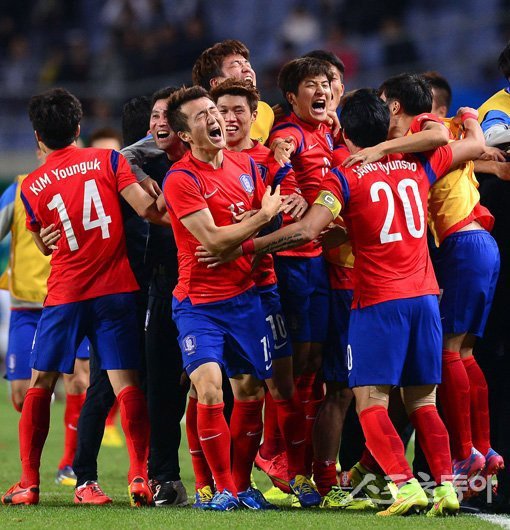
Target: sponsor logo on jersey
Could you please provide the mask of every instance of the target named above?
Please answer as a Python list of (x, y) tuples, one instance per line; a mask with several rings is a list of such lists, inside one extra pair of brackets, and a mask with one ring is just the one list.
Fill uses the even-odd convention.
[(244, 173), (240, 175), (239, 179), (241, 184), (243, 188), (248, 194), (252, 194), (254, 191), (254, 184), (252, 178), (249, 174)]
[(187, 355), (191, 355), (195, 353), (196, 351), (196, 337), (192, 335), (187, 335), (182, 341), (182, 346), (184, 351)]

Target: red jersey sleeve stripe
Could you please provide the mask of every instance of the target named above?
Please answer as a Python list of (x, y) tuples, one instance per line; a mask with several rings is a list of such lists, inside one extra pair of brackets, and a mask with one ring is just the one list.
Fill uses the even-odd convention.
[(330, 171), (338, 178), (342, 191), (343, 197), (338, 197), (343, 203), (343, 208), (347, 205), (350, 198), (350, 190), (348, 182), (344, 174), (336, 167)]
[(39, 231), (39, 226), (40, 226), (37, 220), (33, 210), (28, 201), (22, 192), (20, 192), (20, 197), (30, 218), (30, 225), (32, 226), (27, 226), (30, 230), (35, 231)]
[(415, 155), (422, 166), (426, 174), (428, 179), (431, 186), (437, 181), (437, 175), (433, 169), (428, 158), (424, 154), (420, 153), (415, 153)]
[(298, 145), (295, 154), (299, 154), (303, 151), (304, 147), (304, 134), (300, 126), (296, 124), (290, 123), (283, 123), (283, 124), (275, 126), (272, 131), (273, 132), (287, 128), (294, 128), (299, 132), (301, 136), (301, 140)]
[(111, 151), (110, 160), (111, 165), (113, 172), (116, 176), (119, 163), (119, 152), (118, 152), (114, 150)]

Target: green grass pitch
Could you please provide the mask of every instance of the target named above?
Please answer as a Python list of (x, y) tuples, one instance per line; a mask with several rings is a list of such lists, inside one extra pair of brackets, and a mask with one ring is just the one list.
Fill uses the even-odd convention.
[[(39, 505), (26, 507), (0, 506), (0, 529), (63, 529), (122, 529), (191, 529), (196, 530), (238, 528), (245, 530), (324, 528), (374, 529), (385, 528), (397, 529), (402, 528), (422, 529), (448, 528), (481, 530), (495, 526), (472, 516), (459, 516), (455, 518), (431, 520), (421, 516), (380, 520), (372, 513), (351, 513), (343, 511), (303, 510), (282, 506), (278, 512), (253, 513), (245, 510), (228, 513), (213, 513), (185, 508), (158, 508), (130, 509), (127, 492), (127, 474), (128, 461), (126, 449), (101, 448), (99, 462), (100, 483), (107, 494), (113, 497), (114, 505), (98, 507), (73, 505), (73, 489), (57, 485), (53, 480), (62, 450), (63, 430), (63, 403), (57, 402), (52, 405), (52, 424), (43, 455), (41, 473), (41, 496)], [(6, 383), (0, 382), (0, 489), (2, 493), (19, 478), (20, 470), (17, 430), (19, 416), (9, 402)], [(190, 460), (184, 441), (181, 453), (182, 477), (189, 494), (193, 494), (193, 478)], [(254, 477), (261, 490), (265, 491), (269, 485), (267, 477), (255, 470)]]

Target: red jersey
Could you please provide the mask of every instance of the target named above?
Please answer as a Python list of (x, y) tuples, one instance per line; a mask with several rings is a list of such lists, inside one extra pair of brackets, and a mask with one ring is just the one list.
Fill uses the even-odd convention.
[(31, 231), (36, 232), (52, 223), (61, 230), (62, 236), (51, 258), (51, 270), (47, 285), (48, 292), (44, 305), (51, 306), (79, 301), (115, 293), (132, 292), (139, 288), (128, 261), (118, 192), (137, 181), (124, 157), (115, 151), (103, 149), (81, 148), (72, 145), (55, 151), (48, 155), (45, 164), (30, 174), (22, 183), (21, 196), (27, 213), (26, 226)]
[[(281, 186), (280, 191), (282, 195), (287, 195), (300, 192), (292, 167), (287, 163), (283, 168), (278, 164), (274, 158), (273, 152), (267, 147), (256, 141), (252, 148), (243, 150), (243, 152), (251, 156), (257, 165), (262, 179), (265, 185), (270, 186), (274, 189), (277, 185)], [(274, 285), (277, 281), (274, 270), (273, 257), (269, 253), (261, 257), (258, 265), (252, 274), (256, 285), (261, 286)], [(289, 216), (290, 221), (285, 222), (293, 221)]]
[[(333, 140), (330, 128), (324, 122), (314, 126), (300, 119), (293, 112), (284, 118), (272, 129), (268, 143), (270, 144), (274, 139), (291, 137), (296, 147), (291, 157), (292, 166), (296, 175), (296, 179), (303, 196), (311, 206), (321, 188), (320, 184), (331, 166), (333, 146)], [(321, 255), (321, 250), (311, 242), (295, 249), (279, 252), (279, 256), (313, 257)]]
[(428, 191), (431, 185), (448, 171), (453, 156), (449, 145), (427, 153), (412, 155), (389, 155), (379, 162), (348, 168), (334, 168), (322, 182), (322, 190), (315, 202), (329, 207), (334, 214), (341, 210), (349, 232), (355, 258), (353, 308), (364, 307), (390, 300), (439, 293), (438, 286), (428, 252), (426, 233), (427, 226), (426, 219)]
[(233, 215), (254, 209), (259, 209), (265, 188), (254, 161), (247, 154), (224, 150), (222, 166), (215, 170), (210, 164), (200, 161), (188, 152), (170, 169), (163, 184), (163, 191), (171, 221), (178, 250), (179, 281), (173, 293), (179, 301), (189, 297), (192, 304), (213, 302), (229, 299), (242, 293), (254, 285), (251, 275), (251, 256), (242, 256), (215, 269), (208, 269), (206, 265), (198, 262), (195, 253), (199, 242), (185, 227), (181, 222), (182, 218), (195, 212), (208, 208), (217, 226), (226, 226), (234, 223)]

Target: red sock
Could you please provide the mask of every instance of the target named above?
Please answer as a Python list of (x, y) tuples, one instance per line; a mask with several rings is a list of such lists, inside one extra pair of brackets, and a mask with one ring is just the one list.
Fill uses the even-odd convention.
[(277, 411), (277, 416), (280, 429), (283, 435), (288, 462), (288, 470), (289, 478), (293, 478), (298, 474), (303, 475), (306, 473), (304, 461), (305, 457), (305, 419), (303, 407), (296, 391), (295, 391), (291, 400), (275, 400)]
[(320, 407), (322, 403), (322, 400), (318, 400), (312, 399), (304, 405), (305, 421), (305, 474), (310, 477), (312, 473), (313, 449), (313, 431), (316, 418)]
[(428, 405), (419, 408), (412, 413), (409, 418), (416, 430), (416, 435), (430, 468), (433, 478), (437, 484), (452, 480), (452, 466), (448, 433), (444, 424), (439, 416), (437, 409), (435, 405)]
[(86, 393), (80, 394), (66, 394), (66, 407), (64, 415), (65, 436), (64, 439), (64, 452), (61, 460), (59, 464), (59, 470), (67, 466), (72, 466), (77, 446), (77, 431), (79, 415), (85, 399)]
[(121, 391), (117, 396), (119, 404), (122, 428), (124, 432), (130, 461), (130, 465), (128, 473), (128, 482), (130, 482), (136, 477), (141, 477), (148, 481), (147, 470), (147, 463), (149, 451), (150, 427), (145, 397), (141, 389), (135, 386), (128, 386)]
[(20, 454), (22, 465), (21, 487), (26, 488), (33, 485), (39, 485), (40, 481), (39, 475), (40, 461), (43, 448), (49, 429), (51, 395), (52, 391), (39, 388), (30, 388), (26, 394), (19, 424), (19, 432)]
[(223, 414), (224, 404), (208, 405), (197, 403), (197, 429), (202, 448), (213, 475), (216, 485), (218, 491), (228, 490), (236, 496), (237, 492), (232, 476), (230, 461), (230, 456), (231, 442), (230, 431)]
[(197, 408), (198, 400), (193, 397), (189, 397), (186, 413), (186, 429), (188, 444), (195, 476), (195, 486), (196, 490), (209, 485), (214, 490), (214, 483), (211, 471), (202, 449), (198, 434), (197, 425)]
[(310, 374), (303, 374), (295, 378), (295, 384), (300, 400), (301, 398), (302, 403), (306, 403), (312, 399), (314, 388), (314, 383), (316, 376), (315, 372)]
[(379, 464), (375, 459), (368, 449), (365, 445), (362, 455), (360, 459), (360, 463), (363, 467), (372, 472), (379, 474), (384, 475), (384, 472)]
[(313, 461), (313, 477), (320, 495), (325, 496), (333, 487), (338, 485), (336, 469), (336, 462), (328, 460), (326, 461), (320, 461), (314, 458)]
[(467, 458), (470, 454), (473, 445), (471, 435), (470, 404), (470, 388), (468, 375), (458, 352), (443, 350), (442, 363), (442, 382), (437, 389), (443, 414), (450, 438), (452, 453), (453, 458), (461, 460)]
[(406, 482), (411, 479), (413, 475), (405, 457), (405, 453), (403, 443), (391, 421), (385, 408), (381, 406), (371, 406), (360, 413), (359, 418), (366, 441), (367, 447), (385, 472), (396, 485)]
[(230, 421), (230, 427), (233, 451), (232, 468), (232, 475), (237, 491), (246, 491), (250, 486), (250, 476), (252, 469), (254, 460), (258, 450), (263, 431), (262, 410), (264, 400), (240, 401), (234, 398), (234, 405), (232, 415)]
[(485, 456), (491, 447), (490, 438), (490, 424), (488, 398), (488, 389), (485, 377), (481, 369), (473, 356), (462, 359), (469, 379), (470, 391), (471, 434), (474, 447)]
[(264, 423), (263, 432), (264, 430), (263, 442), (259, 450), (262, 457), (269, 460), (273, 458), (285, 450), (285, 447), (282, 435), (280, 431), (276, 404), (269, 391), (265, 393), (264, 413)]
[(117, 414), (119, 410), (119, 403), (117, 399), (116, 398), (110, 410), (105, 423), (105, 426), (111, 426), (116, 424), (116, 420)]

